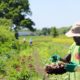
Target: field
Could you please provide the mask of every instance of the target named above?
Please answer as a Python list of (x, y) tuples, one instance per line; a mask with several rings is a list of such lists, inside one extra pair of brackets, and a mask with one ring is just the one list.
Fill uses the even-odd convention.
[[(34, 79), (31, 80), (44, 80), (42, 79), (44, 74), (42, 67), (43, 69), (45, 66), (46, 65), (50, 63), (51, 63), (49, 59), (50, 59), (50, 57), (54, 54), (58, 54), (62, 57), (64, 57), (68, 52), (68, 50), (70, 46), (73, 42), (73, 39), (72, 38), (68, 38), (64, 36), (60, 36), (55, 38), (48, 36), (29, 36), (27, 37), (26, 38), (26, 43), (25, 47), (27, 47), (23, 50), (21, 50), (20, 55), (22, 56), (23, 55), (28, 56), (32, 56), (32, 57), (34, 61), (35, 68), (38, 75), (32, 78)], [(65, 79), (63, 78), (68, 76), (65, 74), (63, 75), (50, 75), (48, 79), (49, 80), (57, 80), (57, 76), (58, 78), (58, 80), (67, 80), (69, 79)], [(33, 42), (32, 46), (29, 46), (29, 39), (32, 38)], [(22, 43), (23, 37), (21, 37), (19, 42), (20, 42), (21, 45)]]
[[(47, 64), (51, 63), (50, 58), (53, 54), (59, 54), (61, 57), (64, 57), (68, 53), (68, 50), (70, 46), (73, 43), (73, 39), (72, 38), (68, 38), (64, 36), (59, 36), (59, 37), (53, 38), (52, 36), (28, 36), (26, 37), (24, 36), (24, 37), (19, 37), (19, 40), (14, 40), (11, 42), (9, 41), (9, 42), (6, 42), (3, 44), (2, 43), (0, 44), (1, 45), (1, 48), (0, 48), (0, 80), (70, 80), (66, 78), (68, 77), (68, 73), (65, 74), (63, 75), (49, 75), (48, 79), (45, 79), (45, 72), (44, 72), (44, 68)], [(29, 41), (31, 37), (33, 42), (32, 45), (30, 47)], [(24, 37), (26, 38), (26, 41), (25, 42), (23, 41)]]

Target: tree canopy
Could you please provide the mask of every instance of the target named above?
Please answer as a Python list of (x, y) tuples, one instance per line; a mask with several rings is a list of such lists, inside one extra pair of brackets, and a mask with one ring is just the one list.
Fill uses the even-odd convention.
[(25, 18), (25, 16), (31, 15), (31, 11), (29, 5), (30, 7), (30, 5), (28, 0), (0, 0), (0, 18), (4, 18), (11, 19), (12, 23), (16, 25), (17, 27), (21, 27), (20, 26), (28, 28), (33, 31), (34, 30), (33, 25), (35, 25), (33, 21), (29, 18)]

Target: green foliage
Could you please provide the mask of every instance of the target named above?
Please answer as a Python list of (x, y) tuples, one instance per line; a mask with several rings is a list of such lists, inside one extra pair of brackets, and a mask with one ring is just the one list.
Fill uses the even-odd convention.
[(35, 25), (33, 21), (32, 20), (28, 18), (29, 19), (22, 20), (21, 22), (21, 26), (23, 26), (30, 29), (30, 30), (34, 31), (33, 27), (31, 26), (34, 25)]
[(6, 74), (5, 67), (5, 62), (2, 60), (0, 60), (0, 74), (6, 75), (4, 74)]
[(23, 72), (23, 71), (17, 75), (17, 80), (28, 80), (32, 77), (31, 76), (28, 71)]
[(58, 33), (56, 27), (52, 27), (51, 30), (51, 35), (54, 37), (58, 36)]
[(67, 26), (69, 27), (64, 27), (58, 28), (59, 35), (60, 34), (64, 34), (69, 30), (71, 26)]
[(41, 32), (42, 32), (42, 35), (49, 35), (50, 33), (50, 29), (48, 28), (43, 28)]
[[(31, 78), (34, 74), (35, 73), (33, 68), (32, 70), (32, 65), (33, 65), (32, 61), (30, 59), (31, 62), (28, 62), (28, 65), (27, 62), (27, 57), (23, 57), (23, 59), (21, 55), (21, 58), (19, 53), (20, 51), (20, 45), (18, 40), (15, 40), (14, 35), (14, 31), (13, 33), (10, 29), (11, 24), (12, 25), (11, 21), (6, 19), (0, 19), (1, 22), (0, 23), (1, 24), (0, 27), (0, 79), (2, 76), (2, 79), (11, 80), (27, 80), (31, 79)], [(26, 45), (22, 46), (24, 50), (24, 46)]]
[[(29, 1), (27, 0), (0, 0), (0, 17), (3, 18), (11, 19), (12, 23), (16, 25), (18, 26), (16, 27), (20, 27), (21, 25), (20, 24), (24, 23), (25, 20), (26, 22), (26, 24), (21, 26), (26, 27), (30, 29), (30, 30), (34, 30), (33, 29), (32, 25), (34, 25), (34, 22), (28, 18), (26, 20), (25, 18), (26, 16), (31, 14), (30, 8), (29, 5)], [(29, 27), (26, 26), (27, 24), (28, 26)], [(29, 24), (28, 22), (29, 20)]]
[(13, 33), (10, 32), (10, 29), (9, 31), (7, 26), (6, 29), (4, 26), (0, 26), (0, 42), (5, 43), (3, 42), (12, 41), (14, 38)]
[(12, 42), (12, 46), (11, 47), (16, 50), (20, 50), (20, 46), (19, 41), (15, 40)]
[(12, 23), (10, 19), (2, 18), (0, 18), (0, 26), (3, 26), (8, 28), (13, 25), (12, 24)]

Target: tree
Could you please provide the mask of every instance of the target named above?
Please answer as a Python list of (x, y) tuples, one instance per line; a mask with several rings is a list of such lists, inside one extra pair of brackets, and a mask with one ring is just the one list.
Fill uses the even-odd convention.
[(33, 25), (35, 25), (34, 22), (29, 18), (24, 18), (27, 17), (27, 16), (32, 14), (29, 6), (30, 6), (29, 1), (27, 0), (0, 0), (0, 18), (4, 18), (11, 19), (12, 23), (16, 25), (16, 26), (15, 30), (19, 28), (20, 27), (24, 27), (28, 28), (33, 31), (34, 31)]
[(47, 28), (47, 32), (49, 36), (50, 34), (50, 28)]
[(45, 27), (44, 28), (43, 27), (41, 31), (43, 35), (49, 35), (50, 33), (50, 29)]
[(47, 35), (47, 28), (42, 28), (42, 33), (43, 35)]
[(51, 35), (54, 37), (58, 36), (58, 33), (56, 27), (52, 27), (51, 30)]
[(12, 26), (12, 24), (11, 20), (3, 18), (0, 18), (0, 27), (3, 26), (10, 28), (8, 27)]
[(60, 34), (64, 34), (72, 27), (70, 26), (63, 26), (65, 27), (58, 28), (58, 33)]

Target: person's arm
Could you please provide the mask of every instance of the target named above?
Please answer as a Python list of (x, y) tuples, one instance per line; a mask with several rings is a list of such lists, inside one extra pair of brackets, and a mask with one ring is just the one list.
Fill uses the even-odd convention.
[(62, 61), (68, 63), (71, 61), (71, 53), (70, 53), (67, 55), (63, 58), (62, 58), (57, 54), (51, 55), (53, 56), (49, 59), (53, 62)]

